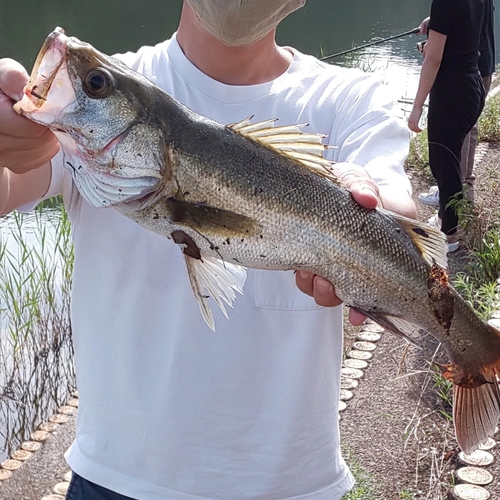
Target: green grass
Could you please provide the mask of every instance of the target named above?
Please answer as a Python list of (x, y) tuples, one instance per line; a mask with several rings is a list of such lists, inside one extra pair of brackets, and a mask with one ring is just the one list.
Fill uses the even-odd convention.
[(55, 208), (39, 209), (30, 214), (14, 213), (1, 219), (0, 236), (0, 426), (0, 459), (4, 458), (19, 445), (40, 422), (47, 419), (69, 396), (75, 382), (72, 354), (70, 312), (70, 294), (73, 265), (73, 249), (70, 237), (70, 224), (66, 213), (60, 204), (55, 203)]
[(344, 448), (343, 453), (344, 457), (356, 481), (356, 483), (352, 491), (342, 498), (345, 500), (373, 500), (376, 498), (378, 493), (376, 484), (373, 476), (366, 471), (361, 465), (359, 461), (350, 450), (345, 450)]
[(480, 117), (478, 129), (479, 131), (479, 140), (489, 142), (500, 141), (500, 94), (497, 94), (487, 100), (485, 107)]
[(425, 128), (421, 133), (412, 135), (410, 142), (409, 154), (406, 161), (406, 164), (426, 173), (430, 176), (429, 161), (427, 130)]

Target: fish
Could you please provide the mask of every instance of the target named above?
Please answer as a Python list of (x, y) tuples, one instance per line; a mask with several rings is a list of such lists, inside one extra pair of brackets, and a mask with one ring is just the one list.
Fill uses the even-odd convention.
[(137, 223), (174, 241), (183, 253), (191, 286), (207, 324), (215, 330), (211, 304), (212, 299), (227, 316), (225, 305), (231, 306), (243, 289), (247, 268), (310, 271), (330, 281), (341, 299), (393, 333), (412, 339), (424, 329), (440, 341), (450, 357), (450, 363), (441, 367), (445, 377), (453, 382), (453, 417), (458, 444), (468, 454), (493, 434), (500, 412), (500, 331), (480, 319), (450, 284), (447, 272), (446, 239), (442, 233), (429, 225), (379, 208), (369, 210), (356, 203), (347, 189), (339, 182), (333, 163), (324, 158), (326, 135), (307, 133), (301, 124), (276, 126), (275, 119), (254, 123), (250, 117), (226, 126), (196, 114), (128, 66), (57, 28), (45, 40), (21, 100), (13, 106), (18, 113), (53, 130), (65, 153), (65, 163), (82, 197), (94, 207), (115, 209)]

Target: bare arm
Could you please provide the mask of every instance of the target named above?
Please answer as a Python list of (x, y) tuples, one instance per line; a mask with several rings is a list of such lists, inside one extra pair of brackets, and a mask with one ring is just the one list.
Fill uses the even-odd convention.
[(415, 132), (421, 132), (422, 130), (419, 126), (419, 121), (421, 117), (424, 103), (433, 85), (440, 67), (447, 38), (447, 36), (431, 29), (429, 32), (429, 37), (424, 49), (424, 60), (422, 65), (418, 88), (411, 114), (408, 120), (408, 127)]
[(54, 157), (59, 148), (58, 142), (50, 130), (34, 123), (18, 115), (13, 111), (12, 106), (21, 96), (22, 90), (28, 79), (28, 75), (20, 64), (10, 59), (0, 59), (0, 214), (4, 214), (20, 206), (43, 196), (47, 191), (50, 181), (50, 159)]
[(50, 163), (46, 163), (41, 167), (29, 171), (23, 174), (16, 174), (6, 168), (0, 167), (0, 215), (3, 215), (31, 201), (41, 198), (46, 194), (50, 184), (51, 174)]

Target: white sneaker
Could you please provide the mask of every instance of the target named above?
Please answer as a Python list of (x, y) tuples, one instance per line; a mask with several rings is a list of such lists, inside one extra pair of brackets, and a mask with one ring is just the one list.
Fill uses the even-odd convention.
[(439, 190), (437, 186), (432, 186), (427, 193), (421, 193), (418, 197), (418, 201), (423, 204), (431, 206), (439, 206)]
[(438, 215), (437, 213), (435, 214), (427, 220), (427, 223), (432, 226), (440, 230), (441, 228), (441, 226)]
[(458, 242), (448, 243), (448, 252), (451, 253), (456, 251), (459, 247), (459, 242), (457, 241)]

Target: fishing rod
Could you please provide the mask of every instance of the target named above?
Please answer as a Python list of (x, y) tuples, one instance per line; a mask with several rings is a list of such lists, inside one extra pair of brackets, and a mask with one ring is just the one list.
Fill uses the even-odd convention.
[(416, 34), (420, 32), (420, 26), (411, 30), (383, 39), (378, 40), (359, 46), (337, 53), (320, 58), (321, 61), (336, 57), (355, 51), (377, 44), (387, 42), (391, 40), (412, 34)]

